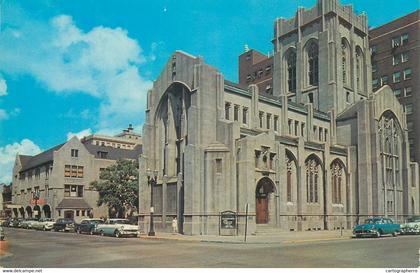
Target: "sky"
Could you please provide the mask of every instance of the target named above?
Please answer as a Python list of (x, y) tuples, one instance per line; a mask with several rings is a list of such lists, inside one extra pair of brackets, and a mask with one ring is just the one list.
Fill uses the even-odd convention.
[[(206, 63), (216, 67), (231, 81), (238, 81), (238, 56), (243, 52), (245, 44), (264, 53), (272, 51), (273, 21), (278, 17), (291, 18), (299, 6), (311, 8), (317, 0), (156, 0), (150, 1), (136, 0), (27, 0), (23, 1), (0, 0), (1, 7), (0, 30), (0, 183), (10, 183), (16, 153), (33, 155), (63, 142), (75, 135), (79, 137), (94, 133), (105, 134), (115, 134), (132, 124), (139, 133), (143, 124), (147, 90), (151, 87), (172, 52), (176, 50), (182, 50), (197, 56), (203, 56)], [(419, 8), (419, 0), (389, 0), (385, 1), (369, 0), (340, 0), (344, 4), (353, 4), (356, 13), (367, 12), (370, 26), (376, 27), (413, 11)]]

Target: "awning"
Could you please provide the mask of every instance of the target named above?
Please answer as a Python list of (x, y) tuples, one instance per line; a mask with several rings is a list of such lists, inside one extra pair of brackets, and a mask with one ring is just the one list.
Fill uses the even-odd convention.
[(57, 209), (92, 209), (92, 208), (84, 199), (80, 198), (65, 198), (60, 202), (56, 208)]
[(16, 209), (14, 208), (19, 209), (24, 207), (22, 205), (12, 204), (6, 204), (5, 207), (11, 209)]

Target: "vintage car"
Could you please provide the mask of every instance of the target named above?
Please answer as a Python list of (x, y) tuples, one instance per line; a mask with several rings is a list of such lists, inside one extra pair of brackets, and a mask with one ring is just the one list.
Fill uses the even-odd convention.
[(14, 220), (13, 218), (11, 222), (10, 220), (9, 227), (16, 227), (20, 228), (24, 219), (20, 218), (14, 218)]
[(96, 227), (96, 231), (102, 236), (106, 235), (118, 237), (128, 236), (132, 236), (137, 237), (139, 233), (138, 230), (138, 226), (136, 225), (132, 225), (128, 219), (108, 219), (104, 224), (100, 224)]
[(97, 226), (101, 224), (104, 224), (104, 221), (101, 219), (96, 219), (90, 218), (88, 219), (84, 219), (79, 223), (81, 224), (76, 224), (75, 229), (76, 233), (80, 233), (79, 234), (83, 233), (87, 233), (91, 235), (97, 233)]
[(30, 218), (28, 219), (24, 219), (21, 223), (20, 227), (23, 228), (27, 229), (31, 229), (34, 223), (38, 222), (39, 219), (35, 218)]
[(69, 218), (60, 218), (54, 223), (53, 228), (53, 230), (57, 232), (60, 231), (71, 231), (75, 229), (75, 223), (73, 219)]
[(401, 225), (401, 234), (405, 234), (403, 235), (410, 234), (420, 234), (420, 216), (415, 216), (408, 218), (406, 223)]
[(386, 234), (390, 234), (395, 237), (400, 231), (400, 225), (394, 223), (390, 218), (377, 217), (366, 219), (364, 224), (360, 224), (355, 226), (353, 230), (353, 233), (357, 239), (363, 236), (381, 237), (381, 236)]
[(38, 221), (34, 222), (31, 227), (33, 229), (42, 230), (47, 231), (52, 230), (53, 226), (55, 222), (54, 219), (46, 218), (42, 218)]
[(5, 237), (4, 229), (1, 225), (0, 227), (0, 240), (3, 241)]

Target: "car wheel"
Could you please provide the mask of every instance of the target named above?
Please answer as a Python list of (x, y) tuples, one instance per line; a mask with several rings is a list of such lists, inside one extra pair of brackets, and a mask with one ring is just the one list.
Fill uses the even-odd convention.
[(76, 232), (77, 234), (81, 234), (81, 230), (79, 229), (77, 229)]
[(381, 232), (380, 231), (376, 231), (375, 233), (375, 237), (378, 238), (382, 237), (381, 236)]
[(89, 234), (92, 235), (94, 235), (94, 233), (93, 229), (90, 229), (90, 230)]
[(101, 236), (104, 236), (105, 234), (103, 230), (101, 230), (100, 233)]
[(398, 233), (397, 235), (397, 231), (393, 231), (392, 234), (393, 237), (397, 237)]
[(120, 238), (121, 236), (121, 234), (117, 229), (114, 233), (114, 234), (116, 238)]

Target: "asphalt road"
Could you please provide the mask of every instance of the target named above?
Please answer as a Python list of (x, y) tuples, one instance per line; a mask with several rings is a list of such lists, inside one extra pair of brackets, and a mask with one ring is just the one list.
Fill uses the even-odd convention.
[(206, 268), (235, 267), (269, 267), (273, 268), (288, 267), (419, 267), (419, 260), (420, 236), (413, 236), (385, 237), (377, 239), (356, 239), (288, 244), (230, 244), (159, 240), (147, 240), (135, 238), (116, 238), (74, 234), (5, 228), (9, 246), (8, 253), (0, 258), (0, 265), (4, 267), (134, 267), (202, 267)]

